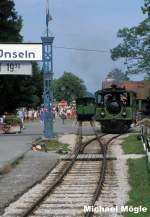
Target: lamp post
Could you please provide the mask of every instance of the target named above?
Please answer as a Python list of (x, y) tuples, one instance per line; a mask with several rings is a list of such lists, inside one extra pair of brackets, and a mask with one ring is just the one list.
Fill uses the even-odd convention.
[(42, 42), (43, 54), (43, 90), (44, 108), (44, 137), (49, 139), (53, 137), (53, 46), (52, 48), (54, 37), (49, 37), (49, 26), (48, 28), (49, 23), (52, 19), (52, 18), (49, 13), (48, 2), (47, 0), (46, 17), (46, 37), (41, 37)]

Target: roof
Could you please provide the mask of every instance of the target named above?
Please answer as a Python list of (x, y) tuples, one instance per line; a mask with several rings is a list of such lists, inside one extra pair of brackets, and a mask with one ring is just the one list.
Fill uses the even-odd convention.
[(128, 89), (127, 91), (125, 87), (119, 87), (115, 85), (112, 85), (112, 87), (106, 88), (96, 92), (96, 93), (101, 94), (105, 94), (103, 95), (111, 93), (117, 93), (121, 94), (127, 92), (131, 92), (135, 94), (135, 92), (131, 90), (128, 91)]
[(140, 81), (142, 82), (138, 81), (137, 82), (135, 81), (123, 81), (122, 83), (122, 87), (124, 87), (127, 89), (125, 90), (132, 91), (136, 92), (137, 99), (144, 99), (150, 96), (150, 81)]

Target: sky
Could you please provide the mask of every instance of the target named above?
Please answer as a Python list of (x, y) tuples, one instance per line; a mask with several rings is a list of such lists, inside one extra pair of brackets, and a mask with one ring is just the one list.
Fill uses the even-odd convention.
[[(144, 0), (49, 0), (49, 7), (50, 13), (53, 19), (50, 23), (50, 33), (55, 37), (53, 50), (54, 54), (53, 60), (54, 64), (54, 77), (57, 78), (62, 75), (64, 71), (71, 72), (80, 77), (85, 83), (89, 91), (93, 92), (100, 88), (102, 80), (104, 80), (109, 71), (117, 67), (123, 70), (125, 69), (124, 60), (116, 61), (112, 61), (110, 57), (110, 49), (114, 48), (121, 41), (117, 37), (117, 31), (121, 28), (134, 26), (144, 19), (141, 9)], [(22, 34), (24, 38), (24, 42), (41, 42), (41, 36), (44, 36), (46, 32), (46, 14), (46, 0), (14, 0), (16, 10), (23, 18), (23, 25)], [(102, 52), (87, 52), (56, 48), (60, 46), (77, 48), (102, 50)], [(142, 77), (137, 76), (136, 81)]]

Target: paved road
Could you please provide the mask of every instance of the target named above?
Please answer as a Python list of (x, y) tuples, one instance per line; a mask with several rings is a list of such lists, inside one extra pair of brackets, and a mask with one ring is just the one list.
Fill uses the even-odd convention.
[[(31, 148), (31, 145), (32, 141), (39, 137), (43, 136), (43, 124), (40, 123), (40, 121), (35, 121), (33, 122), (26, 122), (25, 125), (25, 129), (23, 130), (21, 134), (1, 134), (0, 137), (0, 171), (3, 166), (8, 162), (12, 162), (13, 161)], [(55, 136), (59, 135), (76, 133), (77, 131), (77, 124), (75, 121), (71, 120), (65, 120), (65, 121), (64, 125), (61, 120), (59, 118), (54, 121), (54, 132)], [(86, 123), (84, 127), (83, 128), (83, 132), (85, 132), (89, 134), (93, 133), (92, 128)]]
[[(31, 145), (32, 141), (39, 137), (43, 135), (43, 125), (39, 122), (41, 121), (37, 121), (33, 122), (29, 122), (25, 123), (25, 129), (23, 130), (21, 134), (1, 134), (0, 137), (0, 171), (1, 171), (3, 167), (7, 164), (12, 162), (22, 155), (24, 153), (28, 151), (31, 147)], [(72, 133), (76, 131), (76, 127), (73, 127), (73, 121), (71, 120), (66, 120), (65, 124), (63, 125), (60, 119), (57, 119), (54, 123), (54, 131), (56, 135), (61, 134)]]
[[(40, 123), (40, 121), (34, 121), (32, 122), (26, 122), (25, 125), (25, 129), (20, 133), (22, 134), (1, 134), (0, 137), (12, 137), (17, 136), (18, 138), (24, 136), (29, 136), (29, 138), (33, 139), (38, 137), (39, 136), (43, 136), (43, 128), (44, 128), (43, 124)], [(76, 134), (77, 132), (78, 125), (76, 121), (70, 119), (66, 120), (65, 121), (63, 125), (61, 118), (56, 118), (54, 122), (54, 136), (66, 134)], [(89, 134), (93, 133), (93, 131), (91, 127), (88, 122), (84, 122), (83, 127), (83, 133)], [(97, 130), (99, 130), (98, 123), (97, 125)]]
[[(61, 134), (65, 134), (76, 133), (76, 129), (75, 122), (72, 120), (65, 120), (64, 124), (62, 124), (62, 122), (60, 118), (56, 118), (58, 119), (55, 119), (54, 124), (54, 134), (56, 135)], [(44, 128), (43, 124), (40, 123), (40, 121), (35, 121), (33, 122), (25, 123), (25, 128), (22, 133), (22, 135), (27, 135), (32, 134), (43, 135), (43, 126)]]
[(14, 161), (24, 153), (28, 151), (31, 147), (31, 144), (33, 137), (29, 136), (28, 137), (16, 136), (0, 136), (0, 171), (2, 170), (4, 166), (8, 164), (13, 162)]

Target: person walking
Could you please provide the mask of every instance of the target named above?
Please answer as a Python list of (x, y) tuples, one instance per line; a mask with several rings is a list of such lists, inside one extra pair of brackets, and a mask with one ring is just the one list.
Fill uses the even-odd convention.
[(64, 124), (64, 120), (66, 119), (66, 114), (64, 110), (63, 109), (60, 116), (62, 120), (62, 124)]
[(18, 112), (19, 120), (20, 118), (22, 125), (23, 130), (24, 128), (24, 121), (25, 115), (23, 110), (19, 110)]
[(43, 107), (40, 111), (39, 115), (40, 119), (40, 122), (43, 123), (44, 121), (44, 112)]

